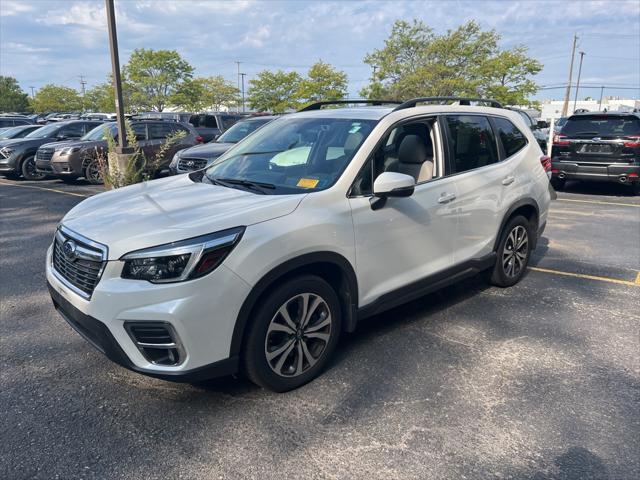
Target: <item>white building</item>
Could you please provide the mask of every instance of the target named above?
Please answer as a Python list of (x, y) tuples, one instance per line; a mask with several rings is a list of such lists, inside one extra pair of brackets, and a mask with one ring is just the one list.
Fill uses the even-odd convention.
[[(570, 101), (568, 110), (569, 114), (573, 113), (576, 109), (584, 109), (590, 111), (602, 111), (606, 109), (606, 111), (634, 111), (634, 109), (640, 110), (640, 100), (634, 99), (626, 99), (618, 97), (613, 97), (604, 97), (601, 106), (598, 100), (578, 100), (574, 109), (574, 104), (573, 100)], [(556, 119), (562, 116), (562, 110), (564, 101), (560, 100), (548, 100), (541, 102), (541, 118), (548, 121), (552, 118)]]

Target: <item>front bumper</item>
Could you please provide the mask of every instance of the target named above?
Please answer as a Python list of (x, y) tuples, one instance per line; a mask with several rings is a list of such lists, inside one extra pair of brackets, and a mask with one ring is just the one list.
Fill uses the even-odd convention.
[(640, 170), (640, 166), (634, 165), (617, 164), (603, 165), (587, 165), (563, 161), (558, 161), (554, 159), (552, 162), (552, 178), (563, 180), (563, 179), (610, 182), (621, 183), (635, 183), (639, 182)]
[(16, 168), (17, 164), (16, 158), (14, 156), (4, 157), (0, 154), (0, 172), (16, 172)]
[[(230, 355), (231, 339), (240, 307), (249, 291), (249, 286), (226, 267), (221, 266), (209, 275), (193, 281), (169, 284), (153, 284), (143, 281), (133, 281), (120, 278), (122, 261), (109, 261), (89, 301), (75, 293), (62, 282), (51, 266), (51, 248), (47, 256), (46, 276), (51, 297), (57, 310), (73, 328), (95, 347), (113, 361), (126, 368), (150, 376), (167, 380), (191, 382), (236, 373), (239, 359)], [(126, 321), (145, 322), (169, 322), (177, 333), (186, 354), (180, 365), (170, 366), (153, 363), (143, 355), (125, 329)]]

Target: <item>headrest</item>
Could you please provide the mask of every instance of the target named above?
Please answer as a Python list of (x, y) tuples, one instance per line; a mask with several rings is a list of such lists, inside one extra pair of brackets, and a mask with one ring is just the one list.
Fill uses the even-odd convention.
[(420, 164), (427, 160), (431, 160), (433, 156), (433, 149), (430, 142), (427, 146), (419, 136), (415, 135), (407, 135), (401, 142), (398, 152), (398, 160), (403, 163)]
[(359, 146), (363, 139), (363, 134), (359, 132), (353, 132), (355, 133), (350, 133), (347, 137), (345, 141), (344, 148), (343, 146), (345, 155), (351, 155)]

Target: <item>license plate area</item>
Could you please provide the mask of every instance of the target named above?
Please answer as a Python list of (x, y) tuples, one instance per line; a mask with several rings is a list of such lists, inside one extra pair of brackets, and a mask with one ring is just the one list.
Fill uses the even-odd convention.
[(579, 150), (580, 153), (591, 154), (607, 154), (612, 152), (612, 146), (607, 144), (583, 144)]

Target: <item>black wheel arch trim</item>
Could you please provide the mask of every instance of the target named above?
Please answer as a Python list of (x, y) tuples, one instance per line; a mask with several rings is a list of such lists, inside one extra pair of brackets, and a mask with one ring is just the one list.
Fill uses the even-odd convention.
[(316, 264), (331, 264), (339, 268), (347, 283), (347, 291), (337, 291), (343, 310), (343, 330), (350, 332), (355, 329), (357, 319), (358, 297), (358, 289), (356, 273), (352, 265), (345, 257), (338, 253), (330, 251), (320, 251), (302, 255), (286, 261), (274, 268), (266, 274), (256, 283), (243, 303), (237, 318), (232, 337), (229, 356), (237, 356), (241, 353), (246, 327), (249, 323), (251, 314), (260, 298), (267, 290), (273, 286), (276, 280), (294, 271)]
[[(502, 234), (507, 223), (515, 211), (522, 207), (533, 207), (536, 213), (536, 216), (539, 223), (539, 207), (537, 201), (530, 197), (526, 197), (517, 201), (511, 205), (502, 219), (498, 233), (494, 243), (493, 250), (495, 252), (497, 251)], [(534, 230), (532, 250), (535, 249), (537, 242), (537, 235), (534, 234), (538, 231), (538, 225), (532, 225)]]

